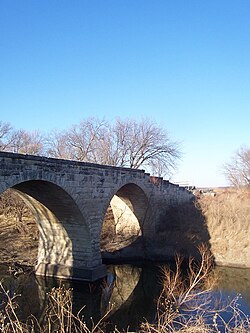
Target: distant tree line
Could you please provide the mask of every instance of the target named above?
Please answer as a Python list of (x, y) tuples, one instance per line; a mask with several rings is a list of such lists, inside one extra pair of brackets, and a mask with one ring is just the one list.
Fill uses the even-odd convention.
[(54, 130), (46, 134), (39, 131), (33, 131), (31, 132), (20, 129), (15, 129), (8, 123), (0, 122), (0, 151), (4, 151), (66, 159), (117, 166), (135, 168), (143, 168), (147, 171), (159, 176), (171, 175), (171, 171), (175, 169), (177, 162), (181, 155), (179, 143), (171, 140), (167, 131), (149, 119), (143, 119), (139, 121), (128, 119), (123, 120), (117, 119), (112, 123), (105, 120), (101, 120), (96, 118), (89, 118), (65, 130)]

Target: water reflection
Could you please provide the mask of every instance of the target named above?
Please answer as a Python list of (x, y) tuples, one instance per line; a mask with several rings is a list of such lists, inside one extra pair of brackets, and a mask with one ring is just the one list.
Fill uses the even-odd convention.
[[(216, 267), (215, 270), (219, 278), (219, 283), (216, 292), (221, 293), (224, 300), (226, 302), (230, 301), (238, 295), (240, 295), (239, 302), (240, 308), (246, 315), (250, 315), (250, 269), (245, 269), (226, 267)], [(226, 315), (224, 319), (227, 319)]]
[[(150, 321), (154, 320), (156, 308), (156, 300), (161, 288), (159, 280), (160, 280), (159, 271), (157, 267), (152, 265), (144, 266), (136, 271), (134, 266), (132, 272), (135, 273), (135, 277), (126, 281), (123, 286), (122, 283), (118, 283), (113, 295), (112, 294), (113, 299), (118, 301), (119, 307), (117, 306), (111, 313), (109, 320), (112, 324), (117, 326), (120, 330), (129, 326), (131, 331), (137, 329), (142, 321), (146, 318)], [(139, 276), (137, 284), (135, 282)], [(129, 266), (126, 265), (126, 271)], [(134, 289), (130, 288), (135, 285)], [(123, 282), (121, 278), (119, 282)]]
[[(19, 318), (22, 320), (25, 320), (29, 314), (33, 314), (34, 316), (39, 317), (41, 311), (40, 304), (39, 291), (37, 282), (32, 273), (31, 275), (27, 274), (20, 275), (17, 277), (13, 277), (15, 276), (9, 274), (9, 267), (4, 265), (0, 265), (0, 280), (3, 284), (5, 290), (9, 292), (9, 296), (13, 298), (16, 294), (16, 300), (19, 306), (17, 310)], [(0, 305), (4, 299), (4, 295), (1, 290), (0, 299)]]
[(215, 270), (219, 278), (219, 286), (218, 286), (221, 291), (225, 293), (232, 294), (232, 293), (244, 295), (244, 299), (249, 303), (250, 303), (250, 269), (244, 269), (228, 267), (216, 267)]
[(103, 280), (102, 285), (102, 299), (101, 306), (103, 315), (110, 308), (110, 314), (112, 314), (118, 310), (128, 299), (131, 295), (139, 281), (141, 273), (141, 268), (135, 266), (127, 265), (122, 265), (118, 266), (108, 266), (108, 273), (107, 278)]
[[(136, 330), (145, 318), (150, 321), (154, 319), (156, 307), (156, 300), (161, 289), (160, 282), (160, 272), (157, 266), (152, 265), (142, 266), (143, 267), (128, 265), (112, 265), (108, 267), (109, 274), (106, 278), (95, 283), (85, 283), (55, 280), (50, 278), (46, 278), (36, 277), (32, 274), (25, 274), (21, 275), (16, 278), (8, 274), (8, 267), (0, 266), (0, 280), (4, 280), (4, 285), (11, 295), (20, 294), (23, 296), (16, 298), (19, 304), (18, 313), (21, 319), (25, 319), (28, 315), (32, 314), (38, 318), (39, 322), (42, 322), (45, 310), (48, 303), (48, 293), (52, 288), (64, 284), (66, 288), (72, 288), (73, 309), (75, 313), (85, 306), (83, 312), (86, 322), (92, 317), (95, 322), (100, 319), (107, 310), (111, 309), (107, 319), (112, 325), (116, 325), (120, 330), (129, 326), (131, 330)], [(246, 314), (250, 314), (250, 269), (241, 269), (217, 267), (216, 271), (221, 278), (219, 286), (216, 293), (220, 290), (225, 297), (241, 293), (243, 297), (243, 309)], [(0, 299), (4, 296), (0, 294)]]

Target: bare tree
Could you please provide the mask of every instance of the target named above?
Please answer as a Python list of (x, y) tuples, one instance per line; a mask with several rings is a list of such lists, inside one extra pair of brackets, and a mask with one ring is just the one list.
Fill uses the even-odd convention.
[(9, 144), (9, 146), (8, 150), (12, 152), (24, 154), (39, 155), (43, 155), (44, 153), (44, 142), (45, 140), (43, 135), (38, 131), (29, 132), (24, 130), (17, 130), (12, 132), (11, 139), (11, 144)]
[(146, 119), (139, 121), (128, 119), (124, 120), (118, 119), (113, 123), (107, 123), (106, 121), (95, 118), (90, 118), (74, 126), (68, 130), (63, 132), (54, 132), (48, 140), (49, 147), (47, 151), (49, 156), (110, 165), (134, 168), (144, 168), (148, 171), (162, 175), (165, 173), (170, 173), (170, 170), (175, 167), (176, 160), (180, 157), (180, 153), (178, 143), (171, 141), (166, 130), (163, 129), (153, 122)]
[(148, 120), (144, 120), (139, 123), (133, 123), (131, 127), (131, 142), (129, 146), (129, 150), (130, 168), (139, 168), (143, 166), (156, 168), (160, 161), (161, 167), (168, 169), (174, 167), (176, 159), (180, 157), (180, 152), (178, 148), (178, 143), (170, 141), (169, 137), (167, 132), (153, 122)]
[(14, 130), (10, 124), (6, 123), (0, 122), (0, 150), (5, 151), (17, 153), (37, 155), (42, 155), (44, 152), (44, 136), (38, 131), (29, 132), (24, 130)]
[(2, 215), (8, 220), (14, 220), (15, 229), (22, 233), (26, 233), (26, 225), (25, 218), (32, 219), (32, 213), (28, 206), (25, 203), (18, 194), (17, 192), (12, 189), (8, 189), (0, 195), (0, 215)]
[(0, 151), (4, 151), (8, 150), (11, 143), (11, 138), (12, 128), (10, 124), (9, 123), (5, 123), (0, 121)]
[(46, 154), (50, 157), (64, 159), (73, 159), (72, 149), (71, 148), (68, 142), (68, 135), (66, 131), (62, 131), (54, 130), (47, 136), (46, 141), (46, 147), (47, 145)]
[(78, 125), (72, 127), (68, 132), (68, 142), (71, 148), (73, 155), (73, 159), (81, 161), (94, 162), (98, 163), (99, 159), (97, 155), (97, 144), (101, 138), (102, 132), (102, 128), (106, 126), (106, 122), (104, 120), (100, 120), (96, 118), (90, 118), (84, 121), (83, 121)]
[(128, 146), (130, 139), (130, 121), (126, 121), (122, 122), (118, 120), (116, 120), (115, 124), (109, 124), (104, 128), (102, 128), (102, 132), (98, 141), (96, 144), (96, 154), (98, 163), (111, 165), (115, 166), (128, 167), (129, 165), (129, 157), (128, 152), (129, 148)]
[[(107, 160), (113, 161), (112, 165), (134, 168), (144, 168), (160, 175), (164, 173), (169, 173), (171, 169), (175, 167), (176, 160), (180, 158), (180, 150), (177, 142), (171, 141), (166, 130), (163, 129), (153, 122), (147, 119), (144, 119), (140, 121), (130, 120), (125, 120), (117, 119), (114, 125), (110, 129), (109, 131), (111, 135), (104, 137), (102, 145), (102, 152), (104, 151), (103, 146), (109, 147), (108, 152), (106, 152)], [(107, 156), (109, 152), (112, 156)], [(101, 163), (105, 163), (104, 159)]]
[(223, 166), (225, 176), (232, 185), (237, 187), (246, 186), (250, 186), (250, 149), (246, 147), (242, 147), (238, 150), (237, 150), (231, 159), (231, 161), (227, 163)]
[(86, 120), (81, 121), (79, 125), (74, 125), (69, 129), (61, 132), (55, 131), (52, 132), (47, 139), (47, 146), (48, 144), (47, 152), (48, 156), (88, 162), (99, 163), (101, 162), (97, 155), (99, 142), (101, 141), (101, 137), (103, 134), (103, 129), (106, 125), (105, 121), (94, 118), (90, 118)]

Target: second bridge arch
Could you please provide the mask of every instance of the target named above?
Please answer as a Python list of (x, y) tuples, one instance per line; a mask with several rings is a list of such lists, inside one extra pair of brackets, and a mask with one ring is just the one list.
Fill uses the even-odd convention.
[(142, 239), (144, 242), (150, 229), (151, 211), (149, 200), (142, 188), (133, 183), (129, 183), (120, 188), (111, 199), (105, 214), (100, 237), (100, 246), (103, 258), (115, 259), (119, 259), (120, 256), (125, 257), (129, 257), (133, 254), (133, 258), (136, 253), (136, 257), (140, 257), (142, 249)]

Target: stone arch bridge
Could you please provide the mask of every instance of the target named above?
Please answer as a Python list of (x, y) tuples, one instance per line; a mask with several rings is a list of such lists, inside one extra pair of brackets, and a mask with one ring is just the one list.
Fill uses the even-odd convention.
[[(93, 281), (105, 276), (106, 270), (102, 257), (102, 252), (105, 258), (105, 250), (101, 252), (100, 237), (105, 219), (111, 214), (115, 223), (115, 227), (122, 230), (128, 228), (133, 239), (133, 243), (113, 252), (106, 251), (107, 258), (131, 258), (156, 260), (158, 257), (157, 246), (159, 234), (164, 225), (169, 207), (177, 207), (186, 203), (192, 199), (192, 194), (183, 188), (157, 177), (153, 177), (141, 170), (93, 164), (81, 162), (18, 154), (4, 152), (0, 152), (0, 193), (10, 188), (14, 189), (28, 205), (36, 216), (39, 232), (38, 258), (36, 268), (36, 274), (40, 275)], [(172, 256), (183, 240), (182, 230), (174, 230), (175, 236), (170, 235), (165, 252), (167, 256)], [(112, 228), (109, 223), (106, 233)], [(135, 233), (130, 230), (136, 230), (137, 239), (135, 240)]]

